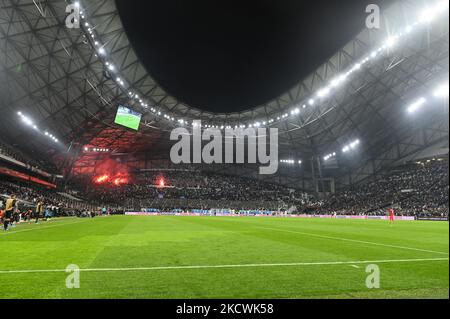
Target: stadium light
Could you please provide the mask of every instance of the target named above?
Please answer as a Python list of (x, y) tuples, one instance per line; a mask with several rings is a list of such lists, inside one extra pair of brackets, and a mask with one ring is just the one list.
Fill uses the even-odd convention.
[(331, 153), (327, 155), (323, 158), (325, 162), (326, 161), (327, 161), (331, 159), (332, 158), (336, 157), (338, 155), (334, 152), (332, 153)]
[(408, 111), (410, 114), (414, 113), (426, 103), (427, 101), (426, 99), (422, 97), (417, 101), (412, 104), (408, 109)]
[(351, 151), (352, 150), (356, 149), (356, 147), (360, 144), (360, 140), (358, 139), (354, 141), (345, 146), (344, 147), (342, 150), (343, 153), (347, 153)]
[(398, 36), (392, 36), (388, 38), (385, 44), (386, 47), (391, 48), (396, 45), (399, 39)]
[(331, 91), (331, 89), (327, 87), (322, 89), (317, 93), (319, 94), (317, 94), (319, 98), (324, 98), (328, 96)]
[(280, 163), (292, 165), (293, 165), (297, 164), (295, 163), (302, 164), (302, 161), (300, 160), (296, 161), (298, 160), (288, 159), (282, 159), (284, 160), (280, 160)]
[(448, 83), (440, 85), (436, 90), (435, 89), (434, 96), (438, 98), (442, 98), (449, 97), (449, 83)]
[[(412, 32), (425, 22), (431, 22), (447, 10), (449, 5), (448, 0), (442, 0), (436, 2), (423, 10), (417, 16), (416, 21), (409, 24), (404, 27), (404, 31), (394, 34), (387, 39), (386, 40), (383, 45), (369, 53), (364, 59), (350, 67), (348, 71), (343, 75), (331, 81), (328, 87), (322, 89), (315, 93), (319, 98), (325, 98), (331, 93), (332, 89), (336, 87), (346, 80), (347, 77), (357, 71), (361, 70), (362, 66), (388, 49), (398, 44), (399, 40)], [(100, 55), (106, 55), (107, 53), (103, 45), (101, 47), (99, 42), (95, 40), (93, 47)], [(86, 21), (85, 24), (88, 28), (88, 32), (94, 39), (94, 27)], [(316, 102), (312, 97), (314, 93), (313, 93), (307, 103), (303, 104), (303, 109), (308, 105), (313, 106)], [(288, 114), (280, 115), (277, 117), (277, 122), (288, 118)], [(115, 70), (114, 66), (109, 66), (107, 61), (102, 61), (111, 71)], [(121, 81), (116, 81), (119, 88), (125, 86), (125, 82)], [(272, 124), (275, 120), (263, 121), (263, 125)], [(175, 120), (169, 114), (166, 120), (173, 121)], [(152, 111), (156, 116), (161, 116), (161, 112)], [(298, 114), (296, 110), (291, 112), (291, 116)], [(81, 5), (77, 0), (76, 5), (81, 8)], [(129, 96), (137, 95), (135, 92)], [(84, 20), (84, 11), (82, 17)], [(442, 96), (448, 96), (441, 93)], [(118, 70), (114, 72), (121, 72)]]
[(350, 147), (351, 149), (355, 149), (359, 144), (359, 140), (356, 141), (350, 144)]
[[(33, 129), (34, 130), (39, 132), (39, 129), (37, 125), (28, 117), (21, 112), (19, 111), (17, 114), (25, 124), (32, 127)], [(43, 134), (48, 137), (52, 139), (54, 142), (58, 143), (59, 141), (58, 139), (47, 131), (46, 130)]]
[(332, 79), (331, 85), (332, 87), (336, 87), (342, 84), (347, 79), (347, 75), (346, 74), (342, 74), (344, 75), (341, 75), (333, 80)]
[(22, 119), (27, 125), (32, 126), (33, 124), (32, 120), (25, 116), (22, 116)]
[(422, 23), (430, 23), (436, 19), (438, 15), (447, 10), (449, 5), (449, 4), (448, 0), (444, 0), (439, 2), (433, 7), (429, 7), (423, 10), (419, 16), (419, 22)]
[(362, 65), (361, 63), (358, 63), (354, 65), (353, 71), (356, 70), (357, 70), (361, 69)]

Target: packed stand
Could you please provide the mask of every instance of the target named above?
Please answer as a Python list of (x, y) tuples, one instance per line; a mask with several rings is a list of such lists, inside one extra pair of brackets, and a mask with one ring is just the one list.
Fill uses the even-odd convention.
[(0, 154), (9, 157), (26, 165), (28, 169), (33, 170), (43, 170), (49, 172), (53, 172), (57, 171), (56, 167), (43, 160), (31, 160), (26, 156), (16, 149), (10, 146), (6, 143), (0, 140)]
[(394, 208), (398, 215), (407, 215), (419, 217), (448, 217), (449, 208), (448, 204), (449, 196), (448, 160), (437, 160), (419, 164), (415, 163), (395, 168), (385, 174), (374, 181), (345, 190), (335, 194), (323, 201), (319, 201), (302, 209), (307, 213), (331, 213), (351, 215), (376, 215), (385, 214), (387, 208)]
[(81, 200), (73, 198), (63, 193), (59, 194), (56, 190), (52, 190), (35, 185), (13, 181), (2, 180), (0, 183), (0, 209), (4, 209), (6, 201), (9, 198), (14, 194), (19, 202), (22, 211), (32, 209), (30, 210), (35, 210), (39, 202), (43, 202), (46, 208), (51, 207), (52, 212), (56, 210), (58, 216), (74, 216), (84, 211), (92, 211), (96, 210), (96, 206), (92, 204), (89, 204)]
[(276, 210), (294, 205), (303, 201), (306, 195), (295, 190), (280, 185), (265, 183), (257, 180), (235, 176), (229, 176), (197, 171), (167, 171), (146, 173), (136, 177), (131, 184), (118, 187), (111, 187), (111, 185), (92, 185), (87, 192), (87, 198), (126, 207), (139, 209), (145, 207), (156, 207), (164, 209), (207, 209), (218, 208), (241, 209), (255, 209)]

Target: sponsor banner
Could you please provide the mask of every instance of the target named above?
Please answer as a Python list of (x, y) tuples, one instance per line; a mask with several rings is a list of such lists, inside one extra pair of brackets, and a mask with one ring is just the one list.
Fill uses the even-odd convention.
[[(204, 216), (227, 217), (256, 217), (275, 218), (279, 217), (288, 218), (294, 218), (317, 219), (341, 219), (364, 220), (387, 220), (390, 218), (386, 216), (377, 216), (355, 215), (340, 215), (336, 216), (332, 215), (309, 215), (301, 214), (303, 215), (295, 214), (290, 215), (282, 214), (277, 215), (257, 214), (241, 214), (219, 213), (209, 213), (205, 212), (201, 213), (192, 213), (188, 212), (184, 213), (176, 212), (126, 212), (125, 215), (136, 216), (198, 216), (196, 217)], [(396, 216), (395, 220), (402, 221), (413, 221), (417, 219), (412, 216)], [(426, 219), (429, 220), (448, 220), (446, 219)]]
[(158, 216), (161, 214), (159, 213), (154, 213), (138, 212), (126, 212), (125, 215), (134, 216)]
[[(417, 219), (413, 216), (395, 216), (395, 220), (400, 221), (413, 221)], [(387, 216), (367, 216), (367, 219), (376, 220), (388, 220), (391, 219)]]
[(359, 219), (359, 220), (363, 219), (367, 219), (367, 216), (359, 215), (338, 215), (337, 214), (336, 219)]
[(420, 217), (418, 218), (417, 219), (417, 220), (422, 221), (449, 221), (448, 218), (432, 218)]
[[(416, 220), (417, 219), (413, 216), (397, 216), (396, 215), (395, 220), (412, 221)], [(386, 220), (390, 218), (386, 217), (385, 217)]]
[(126, 212), (125, 215), (132, 216), (208, 216), (208, 215), (197, 213), (186, 213), (166, 212)]
[(329, 219), (333, 218), (333, 215), (309, 215), (303, 214), (297, 215), (299, 214), (294, 214), (292, 215), (287, 215), (286, 217), (296, 218), (300, 218), (317, 219), (317, 218), (324, 219)]

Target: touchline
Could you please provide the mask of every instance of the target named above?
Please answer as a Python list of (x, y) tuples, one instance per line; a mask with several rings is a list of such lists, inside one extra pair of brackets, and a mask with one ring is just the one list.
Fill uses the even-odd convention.
[[(177, 128), (172, 131), (170, 137), (170, 141), (179, 141), (171, 148), (170, 157), (173, 164), (179, 164), (261, 164), (259, 171), (261, 175), (272, 175), (278, 172), (279, 156), (278, 129), (274, 128), (267, 129), (263, 128), (226, 128), (224, 136), (221, 129), (215, 128), (202, 129), (201, 121), (193, 121), (192, 132), (185, 128)], [(247, 145), (247, 159), (245, 152), (245, 145)], [(204, 147), (203, 142), (208, 142)]]

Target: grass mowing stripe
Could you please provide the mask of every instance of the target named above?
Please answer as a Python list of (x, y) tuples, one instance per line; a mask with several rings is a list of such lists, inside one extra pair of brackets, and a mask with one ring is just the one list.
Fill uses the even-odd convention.
[(263, 227), (259, 226), (254, 227), (261, 229), (272, 230), (281, 232), (285, 232), (303, 235), (319, 238), (332, 240), (336, 240), (352, 242), (371, 245), (401, 249), (408, 250), (424, 252), (445, 255), (449, 255), (449, 253), (445, 252), (436, 251), (417, 248), (386, 244), (356, 240), (351, 239), (328, 236), (315, 234), (296, 231), (287, 230), (274, 228)]
[[(371, 264), (402, 263), (427, 262), (449, 261), (449, 258), (432, 258), (428, 259), (410, 259), (388, 260), (362, 261), (323, 262), (315, 262), (293, 263), (256, 264), (226, 265), (213, 265), (181, 266), (170, 266), (148, 267), (126, 268), (116, 268), (80, 269), (80, 272), (110, 272), (141, 271), (164, 270), (168, 270), (213, 269), (238, 268), (248, 268), (271, 267), (283, 267), (306, 266), (322, 266), (345, 265)], [(46, 270), (22, 270), (0, 271), (0, 274), (10, 274), (33, 273), (53, 273), (66, 272), (66, 270), (58, 269), (50, 269)]]

